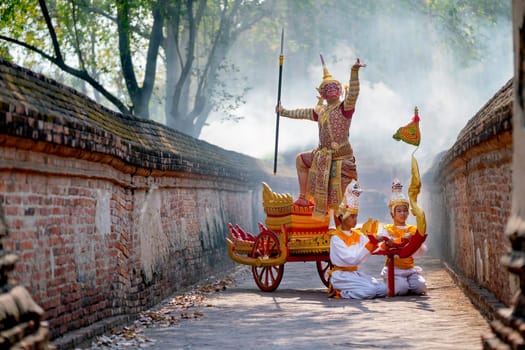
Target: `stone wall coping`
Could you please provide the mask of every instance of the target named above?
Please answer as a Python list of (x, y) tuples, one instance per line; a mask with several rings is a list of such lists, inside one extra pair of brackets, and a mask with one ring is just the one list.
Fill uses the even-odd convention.
[[(448, 151), (443, 154), (438, 167), (440, 172), (444, 170), (448, 164), (452, 164), (455, 159), (461, 159), (468, 160), (468, 153), (480, 145), (485, 143), (489, 147), (512, 146), (512, 138), (504, 136), (512, 133), (512, 113), (513, 89), (513, 79), (510, 79), (467, 123), (463, 129), (459, 133), (455, 143)], [(497, 142), (486, 142), (494, 138)]]
[(259, 160), (243, 154), (227, 150), (187, 135), (153, 121), (119, 113), (106, 108), (75, 89), (66, 86), (52, 79), (6, 61), (0, 58), (0, 145), (33, 150), (80, 158), (110, 164), (125, 173), (137, 173), (141, 175), (176, 173), (194, 176), (220, 177), (245, 182), (255, 183), (266, 177), (269, 173)]

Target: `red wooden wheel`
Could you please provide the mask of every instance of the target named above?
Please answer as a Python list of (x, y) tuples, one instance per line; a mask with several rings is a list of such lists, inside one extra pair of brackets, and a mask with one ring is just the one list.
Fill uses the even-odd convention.
[[(263, 292), (271, 292), (277, 289), (282, 279), (284, 270), (284, 264), (273, 266), (252, 266), (252, 274), (257, 285)], [(275, 258), (280, 256), (281, 252), (278, 238), (276, 234), (269, 230), (264, 230), (257, 236), (253, 247), (252, 254), (252, 258), (260, 258), (263, 260), (270, 258)]]
[(329, 282), (330, 278), (329, 271), (332, 267), (333, 266), (329, 259), (328, 261), (325, 260), (316, 260), (316, 264), (318, 273), (324, 285), (327, 287), (329, 286)]
[(279, 265), (263, 267), (252, 266), (252, 274), (257, 285), (262, 291), (267, 292), (272, 292), (277, 289), (282, 279), (283, 274), (284, 270), (284, 264)]

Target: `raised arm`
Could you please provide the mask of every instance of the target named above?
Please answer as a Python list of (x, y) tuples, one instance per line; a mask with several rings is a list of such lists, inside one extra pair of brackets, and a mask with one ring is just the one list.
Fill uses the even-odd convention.
[(360, 88), (359, 83), (359, 79), (358, 75), (360, 67), (366, 67), (366, 64), (360, 62), (358, 57), (357, 60), (352, 67), (350, 76), (349, 87), (344, 102), (344, 110), (346, 111), (351, 110), (355, 108), (356, 103), (359, 93)]

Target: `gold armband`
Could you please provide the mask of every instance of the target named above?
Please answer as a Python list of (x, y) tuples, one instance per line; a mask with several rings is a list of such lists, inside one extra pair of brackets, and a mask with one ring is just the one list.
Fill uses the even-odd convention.
[(344, 110), (350, 110), (355, 108), (356, 103), (359, 93), (360, 88), (358, 76), (358, 70), (354, 70), (352, 67), (351, 74), (351, 79), (350, 79), (348, 91), (345, 98), (344, 105)]
[(351, 71), (350, 79), (351, 81), (354, 80), (358, 80), (358, 75), (359, 69), (356, 69), (352, 68)]

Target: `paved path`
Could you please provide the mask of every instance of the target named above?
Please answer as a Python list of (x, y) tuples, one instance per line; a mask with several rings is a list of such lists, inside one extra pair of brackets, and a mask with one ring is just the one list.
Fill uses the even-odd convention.
[[(428, 296), (411, 296), (365, 300), (339, 300), (327, 298), (326, 289), (317, 274), (315, 264), (299, 262), (286, 263), (283, 279), (278, 289), (271, 293), (261, 292), (254, 283), (250, 268), (240, 268), (232, 284), (223, 291), (210, 294), (202, 305), (184, 310), (187, 319), (178, 320), (170, 325), (153, 324), (140, 330), (141, 336), (149, 340), (139, 346), (143, 348), (164, 350), (187, 349), (203, 350), (214, 349), (344, 349), (463, 349), (482, 349), (480, 334), (490, 332), (488, 324), (453, 281), (437, 259), (421, 258), (417, 261), (424, 269), (429, 288)], [(362, 270), (377, 276), (383, 262), (383, 257), (373, 256), (362, 266)], [(181, 309), (170, 309), (170, 301), (156, 307), (164, 316), (171, 313), (181, 315)], [(127, 346), (113, 344), (111, 348), (131, 348)], [(105, 348), (96, 346), (91, 349)]]

